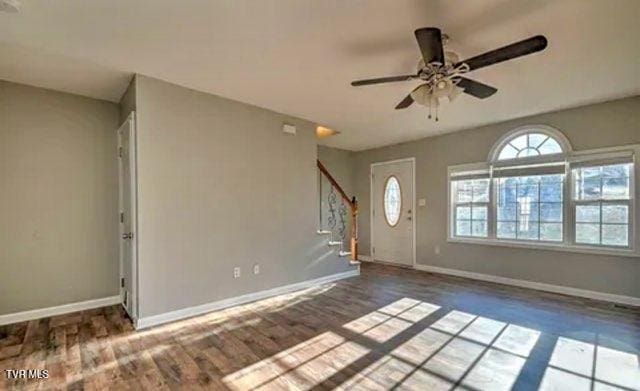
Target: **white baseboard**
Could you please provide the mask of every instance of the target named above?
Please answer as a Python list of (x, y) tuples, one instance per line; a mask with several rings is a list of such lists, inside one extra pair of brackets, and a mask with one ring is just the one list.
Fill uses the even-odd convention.
[(417, 264), (416, 269), (433, 273), (444, 274), (484, 281), (497, 283), (543, 291), (604, 301), (640, 307), (640, 298), (594, 291), (544, 283), (525, 280), (515, 279), (497, 276), (454, 269)]
[(322, 277), (315, 279), (278, 287), (234, 297), (200, 305), (142, 318), (137, 320), (135, 326), (137, 330), (191, 317), (218, 310), (267, 298), (304, 289), (321, 284), (360, 275), (360, 271), (359, 266), (357, 269)]
[(2, 315), (0, 315), (0, 325), (10, 324), (59, 315), (79, 311), (97, 308), (114, 305), (120, 303), (121, 299), (119, 295), (98, 299), (84, 301), (51, 307), (25, 311)]

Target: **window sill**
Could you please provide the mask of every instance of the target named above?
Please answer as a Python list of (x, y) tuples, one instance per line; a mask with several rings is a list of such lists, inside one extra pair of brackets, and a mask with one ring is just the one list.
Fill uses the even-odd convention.
[(553, 251), (568, 252), (601, 255), (607, 255), (629, 257), (640, 257), (639, 253), (630, 249), (620, 249), (605, 247), (601, 248), (595, 247), (572, 245), (549, 243), (530, 243), (526, 242), (492, 239), (484, 239), (464, 238), (448, 237), (447, 242), (453, 243), (474, 244), (518, 248)]

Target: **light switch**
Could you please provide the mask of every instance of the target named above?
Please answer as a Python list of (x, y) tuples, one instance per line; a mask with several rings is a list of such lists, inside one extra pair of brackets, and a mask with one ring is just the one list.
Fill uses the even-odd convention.
[(426, 199), (424, 198), (420, 198), (418, 201), (418, 205), (419, 207), (423, 207), (426, 206)]

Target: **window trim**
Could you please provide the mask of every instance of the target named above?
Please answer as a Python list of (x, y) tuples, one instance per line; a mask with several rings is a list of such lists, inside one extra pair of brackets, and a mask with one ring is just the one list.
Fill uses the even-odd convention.
[[(522, 158), (505, 161), (490, 161), (486, 163), (474, 163), (451, 166), (447, 167), (447, 194), (449, 206), (447, 213), (447, 242), (454, 243), (460, 243), (567, 252), (630, 257), (640, 257), (640, 240), (637, 236), (637, 227), (640, 220), (640, 211), (636, 206), (638, 177), (640, 173), (638, 165), (638, 158), (640, 154), (640, 144), (634, 144), (621, 146), (579, 151), (568, 150), (559, 158), (555, 155), (546, 155), (535, 157), (539, 159)], [(498, 239), (496, 234), (497, 224), (497, 218), (495, 209), (497, 200), (493, 170), (494, 166), (518, 166), (551, 161), (564, 161), (563, 206), (563, 240), (559, 242), (505, 239)], [(622, 157), (631, 157), (630, 178), (630, 198), (626, 200), (616, 200), (629, 205), (629, 247), (575, 243), (575, 208), (576, 202), (573, 198), (574, 186), (572, 167), (577, 163), (599, 162), (620, 159)], [(452, 183), (459, 174), (470, 172), (487, 172), (490, 180), (490, 197), (488, 211), (488, 237), (462, 237), (454, 235), (454, 220), (452, 192)], [(492, 151), (490, 158), (499, 154), (500, 146), (504, 145), (513, 138), (530, 131), (541, 133), (540, 128), (533, 126), (527, 126), (516, 129), (517, 133), (511, 132), (501, 138)], [(557, 141), (564, 147), (562, 141)]]

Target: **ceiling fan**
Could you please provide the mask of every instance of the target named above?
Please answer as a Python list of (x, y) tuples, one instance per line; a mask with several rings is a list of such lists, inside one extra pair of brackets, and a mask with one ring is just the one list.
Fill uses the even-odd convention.
[(416, 80), (425, 81), (396, 105), (395, 109), (403, 109), (409, 107), (414, 101), (418, 103), (429, 107), (429, 118), (431, 118), (431, 109), (436, 109), (435, 120), (438, 120), (437, 109), (439, 105), (439, 99), (447, 97), (450, 102), (461, 93), (465, 93), (481, 99), (485, 99), (497, 92), (496, 88), (462, 76), (474, 70), (537, 52), (547, 47), (547, 39), (541, 34), (476, 56), (462, 61), (456, 53), (444, 50), (444, 45), (448, 39), (438, 28), (428, 27), (415, 30), (415, 34), (422, 56), (418, 64), (417, 73), (404, 75), (353, 81), (351, 86), (359, 86), (383, 83)]

